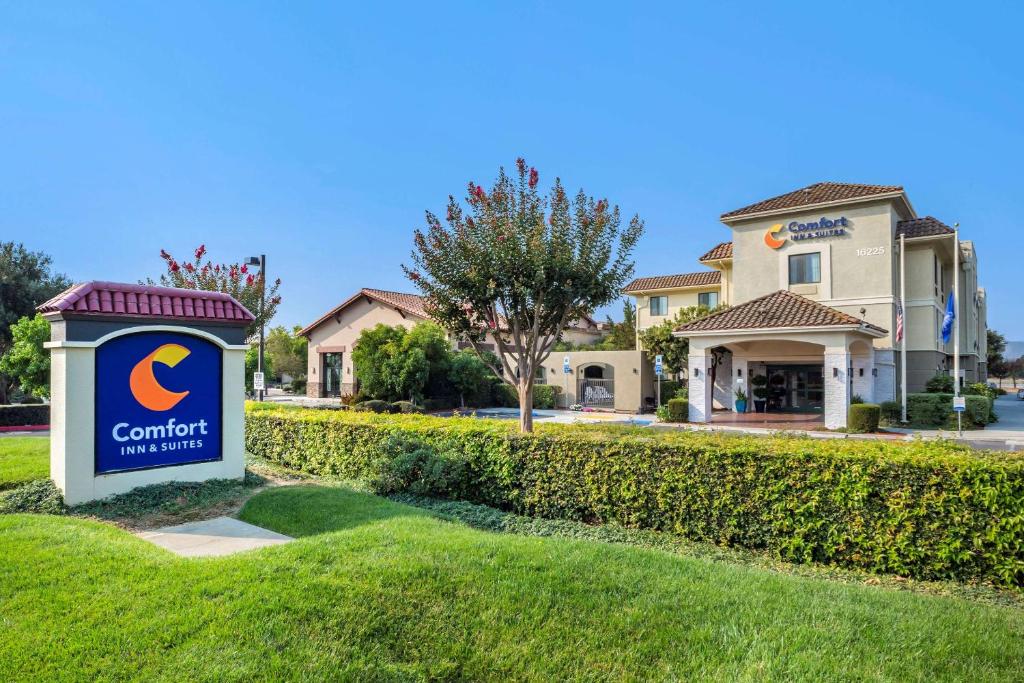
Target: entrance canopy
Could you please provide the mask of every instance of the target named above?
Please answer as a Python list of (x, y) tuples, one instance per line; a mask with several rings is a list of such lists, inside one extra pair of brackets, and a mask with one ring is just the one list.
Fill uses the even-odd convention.
[[(825, 427), (834, 429), (845, 427), (850, 398), (856, 394), (866, 401), (873, 401), (876, 372), (872, 340), (886, 335), (887, 331), (856, 317), (785, 290), (781, 290), (678, 327), (674, 332), (675, 336), (688, 338), (690, 342), (689, 369), (690, 421), (710, 422), (714, 403), (730, 410), (737, 408), (734, 398), (739, 390), (747, 397), (745, 410), (782, 409), (824, 412)], [(769, 376), (775, 383), (763, 398), (753, 395), (751, 376)]]

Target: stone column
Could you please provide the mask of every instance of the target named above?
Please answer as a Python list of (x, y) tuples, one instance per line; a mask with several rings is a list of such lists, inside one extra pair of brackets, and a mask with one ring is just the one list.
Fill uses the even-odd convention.
[(825, 409), (824, 413), (825, 427), (829, 429), (846, 428), (850, 394), (849, 389), (849, 373), (850, 355), (845, 347), (827, 347), (825, 351), (823, 371), (824, 377)]
[[(743, 390), (748, 397), (747, 404), (747, 412), (753, 412), (753, 405), (752, 386), (750, 380), (750, 367), (746, 358), (734, 356), (732, 360), (732, 370), (733, 382), (732, 386), (733, 396), (737, 390)], [(735, 403), (733, 403), (733, 410), (735, 407)]]
[(694, 348), (691, 341), (691, 353), (688, 358), (689, 378), (689, 422), (704, 423), (711, 421), (713, 406), (713, 388), (709, 374), (711, 363), (710, 351), (706, 349)]
[(852, 359), (853, 370), (854, 374), (853, 379), (853, 393), (858, 395), (867, 403), (875, 403), (875, 378), (872, 371), (875, 367), (874, 361), (873, 350), (867, 354), (862, 354), (854, 355)]

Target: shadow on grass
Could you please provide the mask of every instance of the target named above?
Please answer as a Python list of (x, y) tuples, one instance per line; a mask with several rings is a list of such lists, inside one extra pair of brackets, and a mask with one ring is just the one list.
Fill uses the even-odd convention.
[(366, 524), (397, 517), (438, 519), (437, 515), (425, 510), (393, 502), (369, 493), (360, 492), (343, 486), (295, 485), (266, 490), (249, 499), (237, 516), (244, 521), (297, 538), (354, 528)]

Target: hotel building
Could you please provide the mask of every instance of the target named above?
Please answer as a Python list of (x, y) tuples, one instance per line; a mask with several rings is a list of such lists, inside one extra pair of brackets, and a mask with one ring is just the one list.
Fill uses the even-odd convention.
[(624, 291), (636, 299), (638, 330), (672, 319), (680, 308), (701, 304), (711, 307), (727, 305), (722, 311), (676, 328), (675, 334), (689, 339), (690, 420), (700, 422), (712, 421), (714, 409), (735, 411), (734, 392), (741, 389), (749, 396), (747, 411), (755, 410), (750, 377), (760, 375), (768, 378), (767, 410), (820, 413), (827, 428), (845, 427), (847, 410), (853, 395), (871, 403), (897, 399), (903, 390), (900, 346), (895, 338), (903, 277), (905, 286), (906, 392), (918, 392), (933, 375), (953, 371), (953, 344), (942, 341), (941, 326), (954, 279), (955, 249), (959, 249), (959, 318), (961, 383), (986, 380), (986, 293), (979, 285), (977, 256), (971, 241), (958, 240), (954, 229), (934, 217), (918, 215), (902, 187), (824, 182), (816, 184), (725, 213), (720, 217), (732, 238), (713, 247), (699, 259), (704, 268), (700, 272), (637, 278)]

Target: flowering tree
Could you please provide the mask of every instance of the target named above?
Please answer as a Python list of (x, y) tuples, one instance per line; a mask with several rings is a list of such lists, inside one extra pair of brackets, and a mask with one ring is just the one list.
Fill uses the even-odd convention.
[[(517, 390), (521, 409), (520, 428), (532, 432), (533, 387), (537, 368), (547, 359), (568, 322), (614, 300), (634, 271), (630, 255), (643, 230), (643, 223), (636, 215), (625, 229), (621, 228), (619, 210), (604, 199), (595, 200), (581, 191), (571, 200), (557, 178), (548, 196), (538, 192), (539, 174), (521, 158), (516, 161), (517, 177), (511, 179), (502, 168), (490, 192), (470, 182), (466, 210), (450, 195), (445, 224), (429, 211), (426, 215), (426, 231), (415, 230), (411, 265), (403, 269), (426, 299), (430, 316), (450, 331), (471, 342), (476, 353), (499, 376)], [(484, 352), (491, 338), (498, 356)]]
[[(247, 336), (254, 336), (263, 324), (270, 323), (282, 298), (277, 294), (281, 281), (277, 278), (269, 289), (265, 286), (263, 273), (251, 273), (247, 265), (231, 264), (215, 264), (206, 257), (206, 245), (201, 245), (195, 250), (193, 261), (181, 263), (165, 250), (161, 250), (160, 256), (165, 261), (167, 272), (159, 277), (159, 284), (163, 286), (227, 293), (244, 305), (257, 318), (247, 329)], [(262, 298), (263, 302), (262, 310), (260, 304)], [(149, 279), (148, 284), (155, 284)]]

